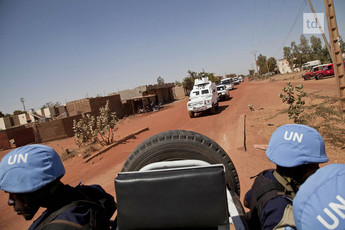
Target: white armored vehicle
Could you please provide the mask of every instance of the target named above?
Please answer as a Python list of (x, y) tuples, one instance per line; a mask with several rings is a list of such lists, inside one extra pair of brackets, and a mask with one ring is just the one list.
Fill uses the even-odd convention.
[(209, 110), (211, 114), (215, 114), (217, 107), (218, 109), (218, 97), (216, 85), (214, 82), (209, 81), (208, 77), (204, 77), (200, 79), (195, 79), (193, 89), (190, 93), (189, 101), (187, 103), (187, 109), (191, 118), (193, 118), (195, 114), (196, 113), (204, 111)]

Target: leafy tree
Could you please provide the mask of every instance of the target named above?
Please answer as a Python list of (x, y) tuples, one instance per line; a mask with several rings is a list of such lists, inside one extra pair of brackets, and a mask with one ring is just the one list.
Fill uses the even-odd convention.
[(293, 59), (292, 48), (290, 47), (283, 47), (283, 53), (284, 59), (286, 59), (289, 63), (291, 68), (292, 61), (293, 63)]
[(19, 110), (15, 110), (13, 113), (13, 115), (17, 115), (25, 113), (24, 111)]
[(174, 86), (182, 86), (182, 83), (181, 82), (176, 80), (174, 84), (176, 85)]
[(313, 55), (313, 59), (320, 59), (319, 55), (320, 55), (322, 48), (322, 44), (321, 39), (313, 35), (313, 36), (310, 37), (311, 49)]
[(267, 65), (267, 60), (266, 56), (264, 56), (261, 54), (260, 53), (257, 59), (257, 64), (259, 67), (260, 76), (262, 74), (264, 74), (268, 72)]
[(208, 77), (209, 80), (216, 83), (219, 83), (220, 80), (214, 76), (214, 73), (210, 73), (203, 71), (198, 73), (190, 70), (189, 70), (186, 72), (190, 75), (184, 78), (182, 83), (183, 87), (187, 94), (193, 89), (195, 79), (200, 78), (201, 78), (204, 73), (205, 77)]
[(237, 77), (237, 74), (231, 73), (232, 74), (227, 74), (226, 77), (229, 78)]
[(0, 117), (5, 117), (5, 113), (4, 115), (2, 111), (0, 111)]
[(52, 103), (51, 101), (49, 102), (48, 102), (40, 108), (42, 109), (54, 107), (57, 107), (61, 105), (61, 103), (59, 102)]
[(255, 70), (253, 69), (249, 69), (248, 71), (250, 76), (253, 76), (255, 72)]
[(342, 38), (343, 37), (339, 36), (339, 40), (340, 46), (342, 53), (345, 53), (345, 43)]
[(268, 72), (273, 72), (277, 67), (277, 62), (275, 58), (273, 57), (271, 57), (267, 60)]
[(159, 85), (163, 85), (164, 83), (164, 77), (163, 79), (160, 75), (157, 79), (157, 84)]

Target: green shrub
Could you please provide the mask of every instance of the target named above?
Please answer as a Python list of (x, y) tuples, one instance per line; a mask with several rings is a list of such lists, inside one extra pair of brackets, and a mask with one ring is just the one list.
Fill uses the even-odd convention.
[(303, 85), (301, 84), (297, 85), (294, 87), (290, 82), (287, 83), (288, 87), (283, 87), (283, 93), (280, 93), (280, 99), (281, 97), (283, 103), (287, 103), (289, 107), (288, 108), (288, 113), (289, 119), (293, 119), (295, 123), (303, 123), (303, 122), (300, 118), (301, 115), (304, 110), (303, 107), (305, 105), (305, 101), (302, 99), (307, 95), (303, 90)]

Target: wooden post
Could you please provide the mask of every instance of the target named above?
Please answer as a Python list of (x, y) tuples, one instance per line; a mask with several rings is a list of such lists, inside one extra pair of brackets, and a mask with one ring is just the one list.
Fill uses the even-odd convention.
[(344, 113), (345, 111), (345, 80), (344, 76), (345, 72), (344, 67), (344, 61), (342, 57), (342, 52), (339, 45), (338, 40), (339, 35), (337, 26), (336, 17), (335, 13), (333, 0), (324, 0), (326, 16), (327, 20), (330, 42), (332, 53), (332, 58), (333, 66), (335, 74), (338, 96), (340, 99), (339, 104), (340, 108)]

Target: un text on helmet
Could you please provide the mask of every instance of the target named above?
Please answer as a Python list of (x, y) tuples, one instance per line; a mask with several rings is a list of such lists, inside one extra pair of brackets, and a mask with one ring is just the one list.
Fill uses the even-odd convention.
[(284, 135), (284, 139), (290, 141), (290, 140), (295, 141), (297, 140), (300, 144), (302, 142), (303, 134), (299, 134), (296, 132), (290, 132), (290, 135), (288, 131), (286, 131)]
[(8, 165), (12, 165), (16, 163), (20, 164), (21, 162), (26, 163), (27, 161), (28, 154), (26, 152), (25, 156), (22, 154), (17, 154), (13, 155), (13, 160), (11, 155), (8, 159)]
[[(342, 211), (340, 210), (344, 210), (345, 212), (345, 200), (339, 195), (337, 195), (336, 198), (341, 203), (335, 203), (331, 202), (327, 205), (331, 208), (329, 209), (328, 208), (323, 209), (324, 213), (326, 213), (329, 218), (325, 218), (328, 220), (332, 219), (331, 220), (332, 222), (330, 223), (325, 220), (321, 215), (319, 215), (316, 217), (320, 223), (328, 229), (336, 229), (339, 225), (339, 220), (337, 216), (336, 215), (337, 214), (340, 218), (345, 219), (345, 213)], [(330, 210), (331, 209), (336, 213), (336, 214), (335, 214)]]

